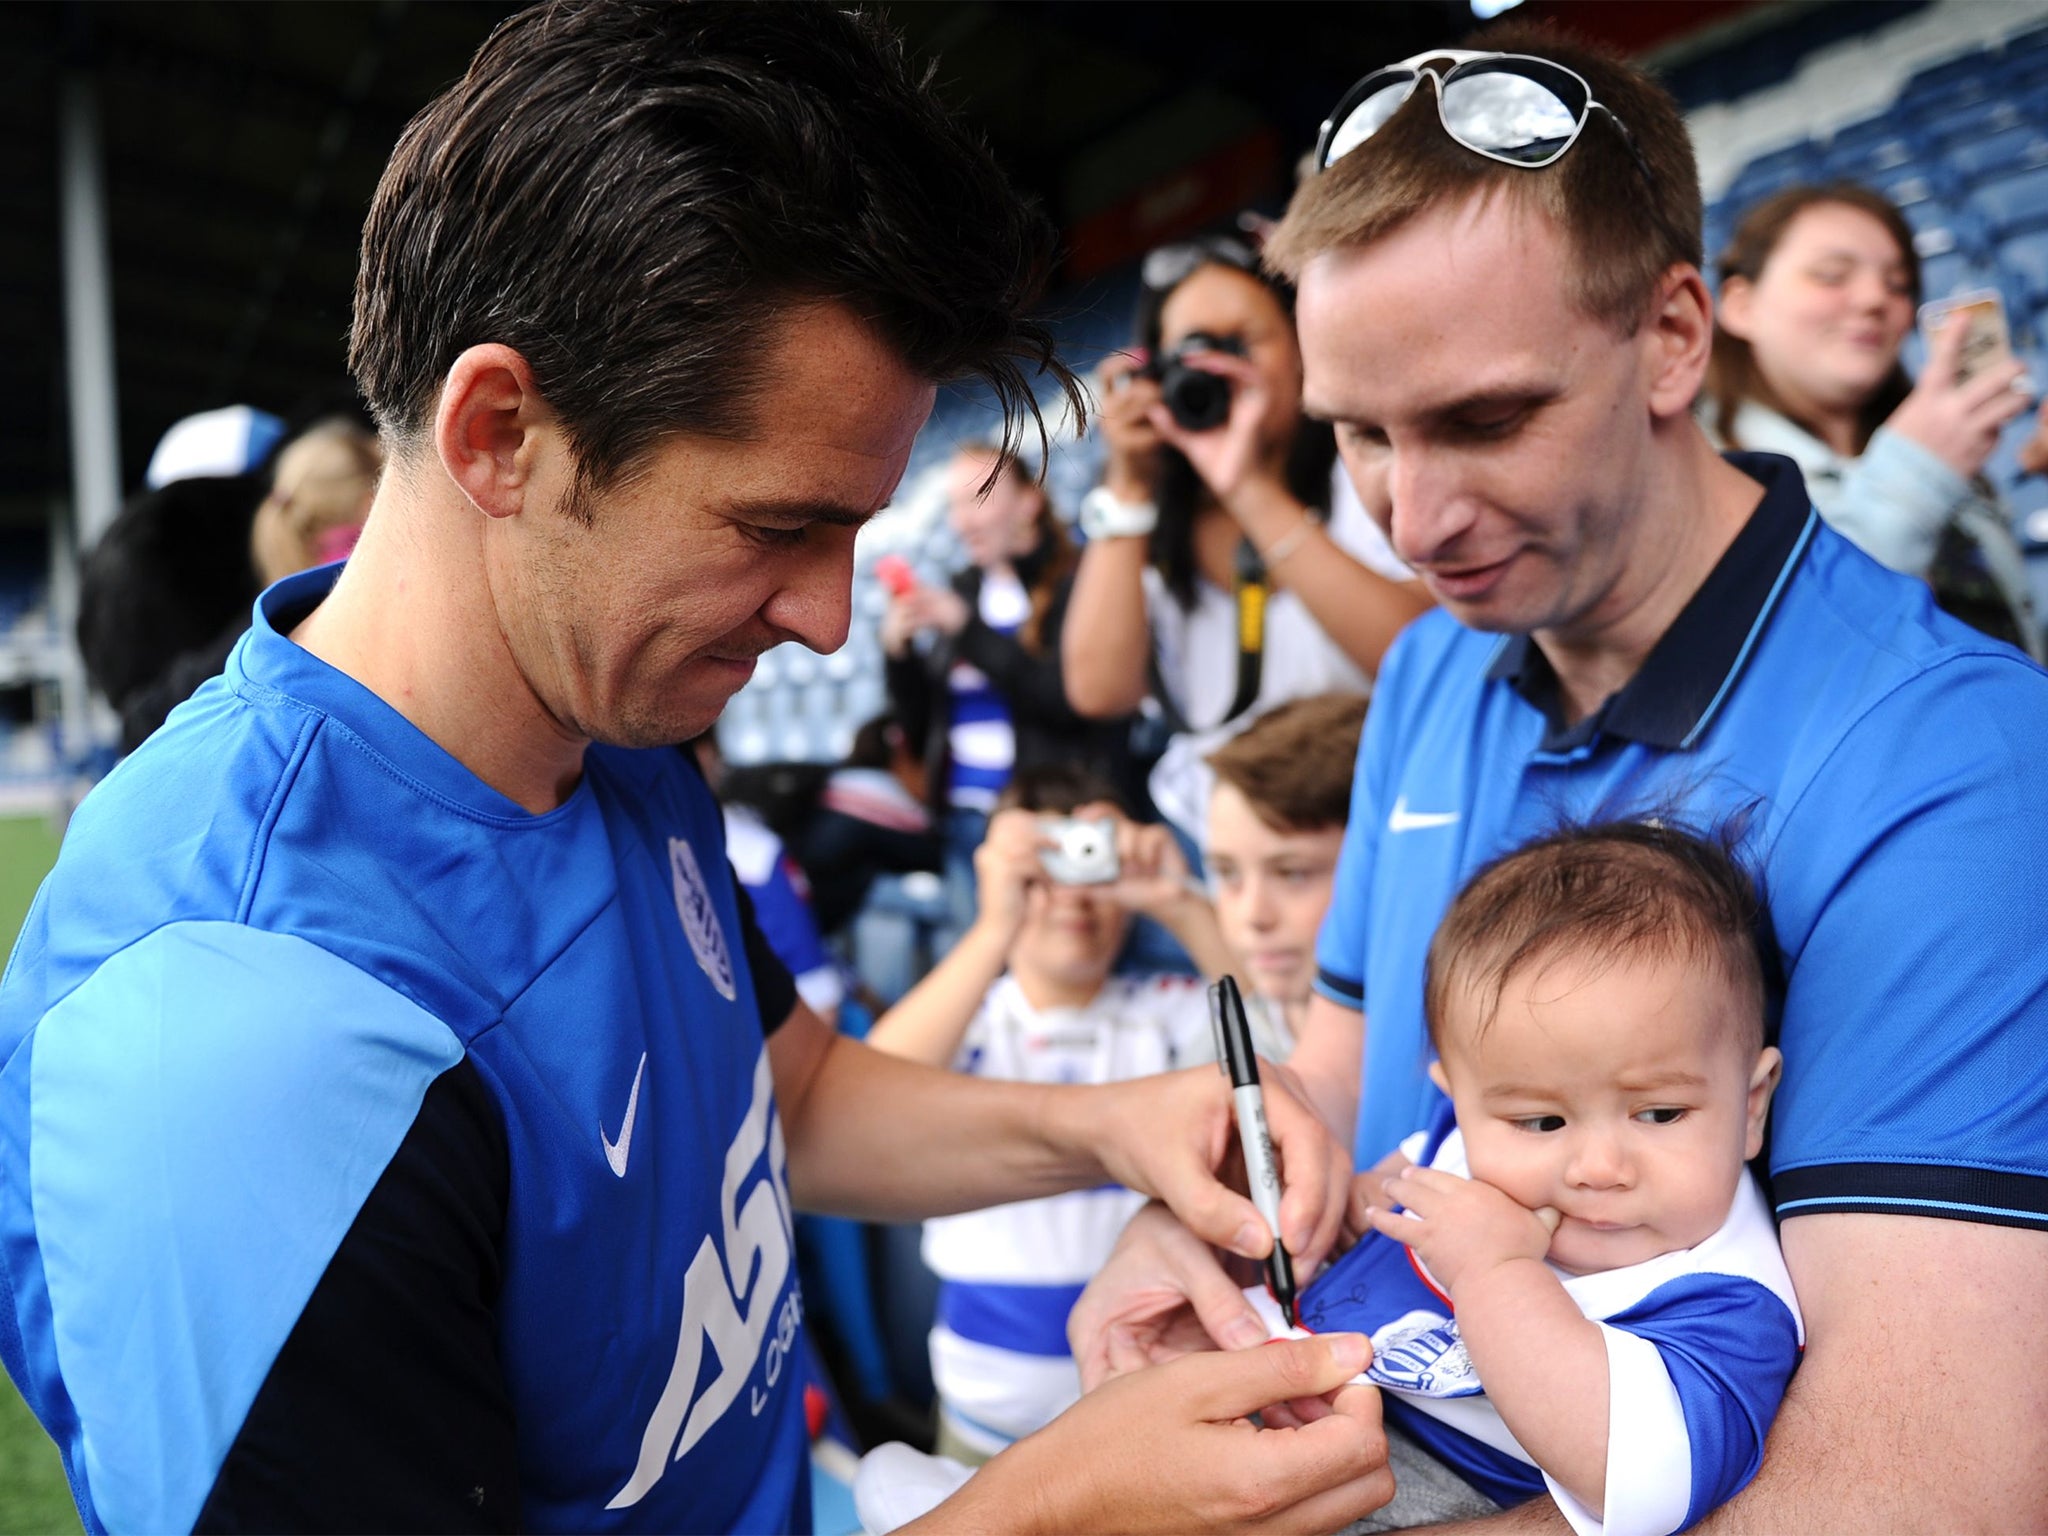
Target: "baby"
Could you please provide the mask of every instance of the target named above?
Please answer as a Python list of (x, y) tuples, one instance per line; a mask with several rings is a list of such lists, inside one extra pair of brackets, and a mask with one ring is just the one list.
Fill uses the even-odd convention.
[(1397, 1478), (1425, 1490), (1418, 1504), (1395, 1499), (1371, 1530), (1520, 1503), (1547, 1490), (1578, 1532), (1665, 1533), (1686, 1528), (1748, 1483), (1802, 1344), (1799, 1314), (1765, 1200), (1743, 1165), (1759, 1152), (1781, 1056), (1764, 1042), (1765, 995), (1755, 888), (1723, 849), (1667, 825), (1621, 823), (1557, 833), (1483, 868), (1452, 904), (1429, 951), (1425, 1002), (1437, 1059), (1429, 1071), (1450, 1103), (1403, 1147), (1412, 1163), (1385, 1181), (1366, 1236), (1303, 1292), (1299, 1316), (1307, 1331), (1357, 1330), (1371, 1336), (1376, 1356), (1366, 1378), (1382, 1386)]

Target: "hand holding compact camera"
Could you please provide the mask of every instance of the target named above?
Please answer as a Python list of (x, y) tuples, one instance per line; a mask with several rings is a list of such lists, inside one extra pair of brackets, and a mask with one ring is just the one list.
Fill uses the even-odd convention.
[(1118, 822), (1113, 816), (1091, 818), (1071, 817), (1040, 817), (1037, 826), (1043, 842), (1038, 856), (1047, 876), (1053, 883), (1068, 885), (1104, 885), (1118, 880), (1121, 869), (1118, 847)]

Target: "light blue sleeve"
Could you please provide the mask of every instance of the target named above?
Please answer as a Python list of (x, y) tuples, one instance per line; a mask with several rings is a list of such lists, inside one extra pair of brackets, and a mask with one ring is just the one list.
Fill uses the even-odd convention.
[(1816, 478), (1811, 484), (1814, 501), (1824, 520), (1880, 563), (1907, 574), (1925, 578), (1931, 568), (1943, 530), (1975, 496), (1969, 482), (1922, 445), (1887, 428), (1881, 428), (1834, 486)]
[(23, 1389), (58, 1439), (90, 1529), (189, 1530), (272, 1363), (351, 1223), (412, 1124), (429, 1084), (464, 1055), (448, 1026), (402, 995), (305, 940), (217, 921), (162, 927), (114, 955), (42, 1017), (8, 1069), (4, 1100), (12, 1184), (20, 1142), (27, 1143), (27, 1229), (18, 1199), (9, 1202), (6, 1261), (27, 1365)]
[(1772, 1105), (1771, 1159), (1780, 1216), (1833, 1209), (1883, 1210), (2048, 1227), (2048, 903), (2042, 891), (2048, 843), (2048, 682), (2030, 662), (1986, 642), (1983, 653), (1957, 656), (1913, 679), (1855, 725), (1786, 818), (1771, 859), (1772, 907), (1789, 965), (1781, 1032), (1786, 1074)]

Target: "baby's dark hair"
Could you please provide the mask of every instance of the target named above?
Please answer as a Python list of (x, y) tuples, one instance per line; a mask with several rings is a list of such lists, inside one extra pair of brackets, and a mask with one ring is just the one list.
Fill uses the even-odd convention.
[(1018, 770), (998, 797), (997, 810), (1019, 808), (1040, 815), (1070, 815), (1086, 804), (1100, 802), (1113, 805), (1128, 816), (1129, 810), (1122, 794), (1104, 778), (1088, 770), (1063, 763), (1045, 763)]
[(1475, 1038), (1492, 1025), (1508, 982), (1534, 965), (1589, 957), (1605, 967), (1623, 960), (1677, 960), (1712, 967), (1743, 997), (1741, 1019), (1751, 1049), (1763, 1047), (1768, 959), (1764, 896), (1734, 851), (1742, 833), (1733, 826), (1705, 835), (1664, 820), (1634, 820), (1562, 828), (1486, 865), (1461, 889), (1434, 936), (1426, 963), (1425, 1006), (1432, 1043), (1442, 1054), (1442, 1030), (1454, 997), (1476, 1006)]

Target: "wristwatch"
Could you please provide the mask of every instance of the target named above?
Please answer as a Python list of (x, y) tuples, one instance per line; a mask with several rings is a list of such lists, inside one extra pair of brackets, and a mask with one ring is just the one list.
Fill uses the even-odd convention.
[(1098, 486), (1086, 494), (1081, 502), (1078, 521), (1087, 540), (1145, 537), (1155, 528), (1158, 516), (1157, 506), (1150, 501), (1133, 503), (1121, 500), (1106, 486)]

